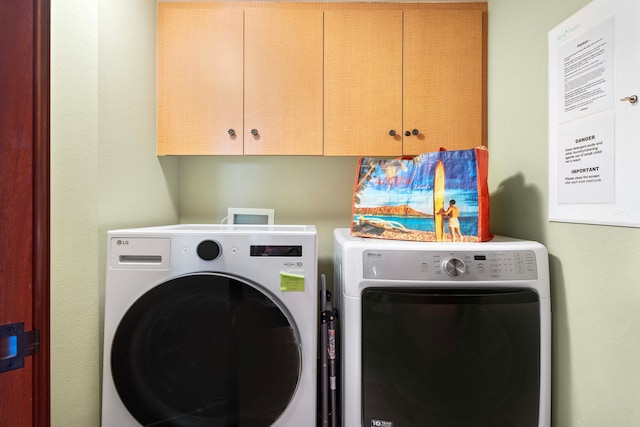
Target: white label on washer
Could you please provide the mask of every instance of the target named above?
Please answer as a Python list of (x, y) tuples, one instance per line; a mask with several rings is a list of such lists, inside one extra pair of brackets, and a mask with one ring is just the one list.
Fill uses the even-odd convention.
[(391, 421), (385, 420), (371, 419), (371, 427), (393, 427), (393, 422)]

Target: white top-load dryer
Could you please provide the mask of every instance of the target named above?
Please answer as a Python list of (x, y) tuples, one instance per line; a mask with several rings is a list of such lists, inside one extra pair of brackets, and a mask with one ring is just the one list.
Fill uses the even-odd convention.
[(317, 321), (317, 233), (314, 226), (252, 225), (176, 225), (111, 231), (108, 236), (105, 308), (102, 427), (173, 426), (311, 426), (316, 424)]
[(350, 236), (348, 229), (335, 229), (335, 291), (341, 326), (340, 354), (341, 366), (342, 426), (413, 427), (420, 426), (463, 427), (550, 427), (551, 338), (551, 318), (548, 255), (544, 246), (538, 243), (496, 236), (492, 241), (480, 243), (420, 242), (367, 239)]

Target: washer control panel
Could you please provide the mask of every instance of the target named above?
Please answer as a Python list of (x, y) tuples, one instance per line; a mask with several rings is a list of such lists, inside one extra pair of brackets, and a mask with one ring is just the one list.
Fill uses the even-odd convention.
[(363, 278), (368, 279), (407, 280), (432, 280), (436, 281), (449, 280), (477, 281), (490, 280), (534, 280), (538, 278), (536, 256), (535, 252), (530, 250), (502, 251), (457, 251), (453, 252), (443, 251), (408, 251), (386, 250), (364, 250), (363, 255)]

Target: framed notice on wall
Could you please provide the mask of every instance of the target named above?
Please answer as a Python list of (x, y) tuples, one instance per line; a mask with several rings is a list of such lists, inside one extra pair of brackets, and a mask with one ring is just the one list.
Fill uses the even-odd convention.
[(640, 43), (640, 31), (635, 27), (640, 19), (640, 3), (626, 0), (595, 0), (549, 32), (548, 36), (549, 56), (549, 221), (556, 221), (640, 227), (640, 100), (640, 52), (637, 48)]

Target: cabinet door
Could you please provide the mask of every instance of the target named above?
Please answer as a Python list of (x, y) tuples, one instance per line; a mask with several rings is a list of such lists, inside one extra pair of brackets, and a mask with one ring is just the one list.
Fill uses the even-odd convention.
[(473, 10), (404, 10), (404, 125), (403, 132), (417, 130), (419, 134), (404, 137), (403, 154), (408, 155), (437, 150), (441, 147), (451, 150), (471, 148), (485, 144), (484, 132), (485, 114), (483, 17), (481, 11)]
[[(325, 10), (325, 92), (324, 129), (325, 155), (352, 155), (391, 156), (402, 154), (402, 10), (367, 10)], [(390, 131), (396, 132), (396, 136), (390, 136)]]
[(323, 155), (322, 125), (323, 57), (323, 10), (297, 9), (245, 9), (245, 91), (244, 114), (244, 154), (303, 155)]
[[(186, 3), (158, 3), (158, 155), (185, 154), (243, 154), (243, 9), (218, 9)], [(228, 133), (233, 128), (235, 135)]]

